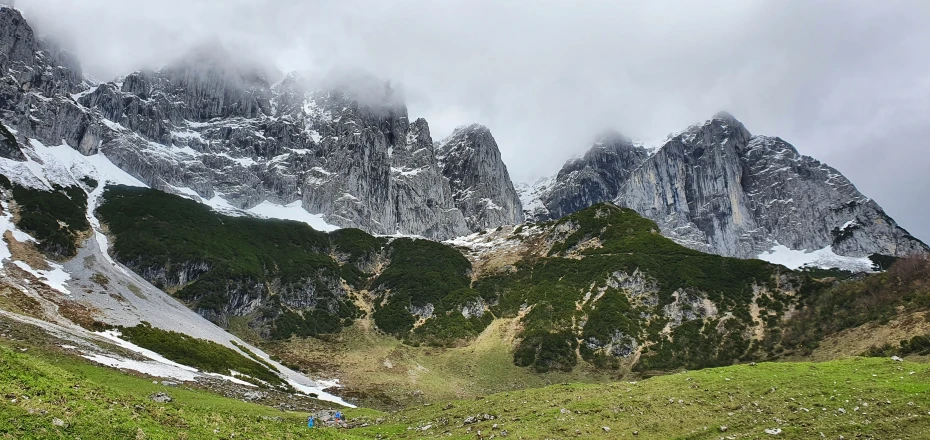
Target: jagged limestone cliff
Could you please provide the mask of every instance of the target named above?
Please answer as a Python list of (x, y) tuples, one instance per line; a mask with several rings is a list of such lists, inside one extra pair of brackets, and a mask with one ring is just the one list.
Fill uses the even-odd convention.
[(473, 231), (522, 223), (523, 215), (521, 203), (512, 183), (496, 142), (488, 129), (480, 125), (458, 127), (448, 138), (440, 141), (438, 154), (443, 174), (449, 180), (456, 206), (465, 214), (468, 227)]
[(810, 157), (799, 154), (795, 148), (780, 138), (752, 134), (730, 114), (720, 113), (709, 120), (670, 137), (652, 156), (628, 143), (608, 151), (600, 142), (582, 158), (569, 161), (538, 198), (547, 209), (537, 210), (537, 219), (555, 218), (598, 201), (613, 200), (620, 206), (629, 207), (657, 223), (663, 234), (689, 247), (726, 256), (753, 258), (777, 246), (808, 251), (827, 249), (839, 255), (861, 257), (877, 254), (900, 256), (926, 252), (927, 246), (898, 226), (876, 202), (864, 196), (838, 171)]
[(6, 76), (0, 85), (0, 117), (21, 134), (52, 146), (64, 142), (87, 156), (100, 152), (122, 169), (154, 188), (198, 198), (213, 204), (247, 210), (263, 203), (301, 207), (337, 227), (358, 227), (377, 234), (411, 234), (439, 240), (464, 235), (477, 225), (492, 227), (520, 221), (519, 201), (506, 192), (510, 182), (493, 139), (482, 150), (488, 153), (473, 165), (489, 168), (493, 173), (480, 169), (451, 171), (470, 175), (489, 176), (504, 173), (488, 185), (502, 185), (485, 191), (491, 203), (472, 203), (453, 198), (453, 191), (438, 162), (426, 120), (409, 121), (406, 107), (390, 85), (370, 78), (359, 78), (322, 85), (292, 74), (272, 86), (266, 69), (239, 60), (219, 45), (202, 46), (168, 66), (152, 72), (140, 71), (101, 85), (85, 81), (74, 58), (37, 39), (20, 13), (10, 8), (0, 9), (0, 67)]

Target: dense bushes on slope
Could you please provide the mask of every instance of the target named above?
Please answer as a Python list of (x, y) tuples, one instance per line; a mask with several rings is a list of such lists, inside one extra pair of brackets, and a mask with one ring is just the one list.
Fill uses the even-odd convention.
[(868, 323), (883, 324), (901, 313), (930, 310), (930, 260), (926, 257), (911, 257), (896, 260), (887, 272), (870, 275), (866, 277), (837, 284), (812, 282), (805, 283), (809, 288), (801, 290), (802, 308), (782, 325), (783, 331), (768, 335), (768, 342), (800, 355), (810, 354), (824, 337)]
[[(780, 271), (776, 266), (757, 260), (743, 260), (707, 254), (685, 248), (660, 235), (655, 224), (632, 211), (607, 204), (600, 204), (568, 216), (545, 228), (556, 237), (547, 257), (526, 259), (517, 264), (514, 272), (492, 275), (477, 280), (474, 287), (486, 298), (496, 298), (498, 304), (491, 309), (500, 315), (515, 316), (526, 306), (534, 309), (522, 318), (525, 332), (514, 356), (517, 365), (534, 365), (539, 370), (546, 370), (545, 365), (571, 366), (565, 355), (580, 339), (582, 357), (599, 365), (612, 365), (617, 357), (628, 356), (634, 347), (646, 343), (656, 344), (642, 353), (638, 369), (697, 368), (729, 364), (747, 354), (750, 344), (743, 334), (752, 321), (749, 310), (754, 297), (754, 286), (774, 287), (774, 276)], [(715, 321), (691, 320), (670, 328), (668, 337), (659, 334), (668, 323), (662, 310), (676, 301), (675, 292), (681, 295), (693, 294), (704, 297), (717, 307), (717, 316), (732, 315), (718, 328)], [(630, 304), (623, 295), (608, 286), (615, 274), (631, 275), (638, 272), (655, 282), (655, 298), (644, 297), (636, 304)], [(783, 312), (783, 302), (789, 299), (776, 293), (769, 307), (779, 317)], [(588, 302), (581, 310), (578, 305)], [(562, 337), (561, 344), (553, 341)]]
[(120, 186), (107, 187), (104, 204), (96, 211), (117, 239), (113, 250), (121, 259), (142, 270), (158, 269), (166, 272), (165, 279), (160, 280), (163, 286), (178, 285), (182, 280), (177, 276), (187, 264), (204, 262), (213, 267), (225, 268), (228, 277), (246, 277), (263, 278), (268, 272), (280, 276), (285, 282), (296, 281), (316, 274), (318, 268), (336, 274), (337, 264), (326, 254), (329, 247), (327, 234), (314, 230), (305, 224), (293, 221), (226, 216), (218, 214), (205, 205), (183, 198), (151, 189)]
[(3, 175), (0, 184), (10, 191), (18, 207), (19, 216), (15, 225), (32, 236), (38, 241), (38, 248), (47, 255), (54, 258), (66, 258), (76, 255), (79, 235), (91, 228), (86, 218), (87, 196), (83, 189), (77, 186), (63, 187), (55, 184), (51, 191), (28, 188), (12, 183)]
[[(342, 281), (358, 290), (370, 288), (379, 294), (373, 318), (381, 330), (413, 341), (443, 344), (476, 335), (490, 320), (452, 316), (452, 309), (478, 297), (470, 288), (470, 262), (454, 248), (433, 241), (374, 237), (358, 229), (345, 229), (326, 234), (299, 222), (220, 215), (201, 203), (151, 189), (117, 186), (106, 189), (104, 204), (96, 211), (115, 237), (112, 250), (120, 260), (158, 286), (173, 291), (202, 314), (212, 318), (239, 313), (248, 314), (261, 325), (270, 323), (267, 335), (275, 340), (337, 332), (360, 314), (342, 285)], [(410, 309), (432, 307), (436, 314), (421, 331), (410, 333), (416, 321)], [(261, 310), (249, 312), (236, 309), (257, 299), (262, 303)], [(376, 278), (366, 271), (374, 268), (383, 255), (386, 259), (384, 268)]]
[(197, 310), (212, 317), (237, 312), (236, 307), (256, 299), (262, 301), (264, 309), (260, 317), (274, 319), (271, 335), (283, 339), (293, 334), (304, 336), (338, 331), (344, 320), (356, 317), (357, 311), (340, 287), (341, 267), (329, 256), (330, 240), (326, 233), (316, 231), (302, 222), (221, 215), (196, 202), (152, 189), (116, 186), (106, 188), (105, 203), (96, 211), (116, 238), (112, 249), (119, 260), (161, 288), (176, 289), (179, 298), (192, 302)]
[[(412, 342), (432, 343), (442, 345), (477, 335), (491, 321), (487, 318), (473, 317), (466, 318), (461, 312), (461, 307), (478, 299), (478, 294), (470, 288), (471, 263), (457, 250), (447, 245), (431, 241), (402, 238), (393, 241), (386, 247), (390, 264), (373, 282), (372, 289), (388, 292), (383, 300), (376, 303), (374, 319), (379, 328), (389, 333), (408, 338)], [(417, 319), (410, 310), (418, 310), (432, 317), (410, 334)]]
[(280, 377), (275, 374), (265, 365), (248, 358), (229, 348), (211, 341), (195, 338), (185, 334), (155, 328), (145, 323), (132, 327), (119, 327), (118, 329), (124, 338), (139, 346), (160, 354), (170, 360), (208, 372), (230, 375), (234, 371), (265, 382), (273, 386), (287, 386)]

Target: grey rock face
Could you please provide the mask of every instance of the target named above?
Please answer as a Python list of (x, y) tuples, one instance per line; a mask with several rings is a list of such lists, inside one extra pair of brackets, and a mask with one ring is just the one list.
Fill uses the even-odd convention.
[[(779, 138), (752, 135), (743, 125), (729, 114), (721, 113), (703, 124), (694, 126), (670, 138), (651, 156), (638, 152), (627, 154), (616, 174), (598, 178), (587, 157), (569, 162), (551, 185), (539, 197), (547, 209), (537, 213), (542, 218), (553, 218), (607, 198), (622, 206), (631, 208), (658, 224), (663, 234), (688, 247), (727, 256), (753, 258), (777, 245), (810, 251), (830, 246), (839, 255), (862, 257), (875, 253), (898, 256), (927, 252), (927, 246), (903, 230), (872, 200), (864, 196), (836, 170), (812, 158), (800, 155), (794, 147)], [(578, 192), (561, 190), (574, 185)], [(589, 154), (596, 156), (597, 145)]]
[(51, 43), (37, 39), (32, 29), (17, 10), (0, 6), (0, 116), (23, 136), (34, 137), (47, 144), (57, 144), (64, 140), (74, 147), (96, 152), (95, 138), (100, 132), (92, 127), (89, 120), (70, 95), (86, 90), (90, 85), (83, 79), (79, 65), (73, 56)]
[(641, 165), (649, 155), (647, 150), (640, 146), (635, 146), (630, 139), (614, 132), (609, 132), (601, 135), (590, 150), (582, 157), (570, 160), (564, 165), (547, 191), (540, 196), (540, 201), (545, 208), (544, 215), (550, 218), (558, 218), (601, 202), (612, 200), (616, 195), (620, 187), (630, 176), (633, 170)]
[(471, 125), (458, 128), (447, 138), (440, 142), (438, 154), (444, 176), (449, 179), (455, 204), (464, 215), (468, 226), (473, 232), (504, 225), (513, 225), (523, 222), (523, 210), (520, 199), (512, 183), (496, 142), (488, 129), (480, 125)]
[(812, 158), (800, 155), (794, 147), (778, 138), (751, 135), (741, 123), (728, 114), (719, 114), (701, 126), (695, 126), (674, 137), (632, 174), (617, 196), (618, 203), (634, 209), (657, 222), (664, 234), (694, 248), (705, 249), (725, 256), (754, 257), (778, 244), (794, 249), (814, 250), (832, 246), (833, 251), (841, 255), (860, 257), (876, 253), (898, 256), (927, 251), (927, 246), (899, 227), (875, 202), (859, 193), (851, 183), (836, 170)]
[(338, 227), (358, 227), (377, 234), (410, 234), (435, 239), (446, 239), (467, 234), (471, 225), (495, 225), (521, 222), (519, 202), (513, 195), (513, 189), (490, 133), (480, 139), (480, 154), (467, 163), (483, 167), (476, 176), (494, 179), (480, 190), (491, 203), (457, 197), (437, 160), (427, 122), (421, 119), (410, 123), (406, 109), (389, 85), (377, 82), (319, 88), (294, 73), (272, 87), (261, 68), (239, 62), (222, 47), (208, 45), (153, 73), (140, 71), (101, 85), (85, 82), (73, 57), (38, 40), (17, 11), (5, 7), (0, 13), (0, 66), (5, 77), (0, 83), (0, 118), (24, 135), (53, 146), (64, 142), (86, 155), (102, 153), (116, 165), (155, 189), (224, 201), (235, 208), (248, 210), (264, 202), (282, 205), (296, 204)]

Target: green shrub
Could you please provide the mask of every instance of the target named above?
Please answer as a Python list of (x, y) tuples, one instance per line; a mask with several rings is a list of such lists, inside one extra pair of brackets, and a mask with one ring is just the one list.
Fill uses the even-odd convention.
[(334, 251), (347, 254), (349, 262), (356, 263), (360, 260), (367, 258), (380, 251), (387, 243), (388, 239), (373, 236), (357, 228), (344, 228), (329, 233), (330, 240)]
[(372, 283), (374, 289), (387, 293), (384, 304), (377, 303), (373, 317), (377, 326), (385, 332), (405, 338), (417, 320), (409, 311), (410, 307), (421, 307), (432, 304), (435, 317), (427, 320), (426, 330), (420, 330), (412, 340), (425, 341), (442, 345), (481, 331), (488, 324), (482, 320), (465, 324), (453, 318), (439, 318), (479, 295), (470, 288), (471, 263), (457, 250), (444, 244), (426, 240), (402, 238), (393, 241), (386, 247), (391, 263)]
[(577, 342), (573, 334), (566, 331), (558, 332), (534, 331), (525, 334), (515, 350), (514, 355), (514, 364), (523, 367), (532, 367), (536, 372), (544, 373), (551, 370), (570, 371), (576, 366), (577, 362), (576, 352)]
[(86, 219), (87, 203), (86, 193), (80, 188), (75, 186), (65, 187), (55, 185), (51, 191), (45, 191), (12, 184), (12, 195), (19, 208), (19, 218), (16, 224), (21, 229), (33, 236), (38, 242), (39, 249), (48, 256), (60, 258), (71, 257), (77, 254), (77, 241), (80, 233), (88, 230), (90, 226)]
[(493, 319), (491, 315), (486, 313), (481, 317), (475, 317), (467, 318), (458, 311), (453, 310), (435, 316), (425, 321), (423, 325), (415, 329), (408, 339), (423, 344), (437, 346), (452, 346), (458, 341), (468, 340), (477, 336), (490, 324)]
[(899, 259), (893, 263), (887, 272), (874, 274), (862, 278), (836, 283), (815, 282), (808, 279), (803, 283), (800, 293), (802, 303), (800, 308), (783, 326), (783, 333), (769, 337), (775, 340), (769, 344), (778, 344), (798, 354), (805, 355), (814, 350), (825, 337), (847, 329), (870, 323), (884, 323), (899, 315), (900, 311), (913, 312), (930, 310), (930, 259), (915, 257)]
[(172, 361), (208, 372), (231, 375), (233, 370), (268, 383), (274, 386), (284, 386), (285, 382), (266, 366), (244, 356), (229, 348), (214, 342), (195, 338), (185, 334), (156, 328), (145, 323), (132, 327), (117, 327), (124, 338), (139, 346), (155, 352)]

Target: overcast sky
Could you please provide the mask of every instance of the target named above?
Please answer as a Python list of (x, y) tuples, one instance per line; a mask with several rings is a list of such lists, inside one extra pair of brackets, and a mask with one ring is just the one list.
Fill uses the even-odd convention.
[(235, 52), (266, 59), (281, 71), (304, 70), (319, 72), (356, 67), (403, 85), (411, 116), (429, 120), (435, 140), (450, 133), (457, 125), (478, 122), (492, 129), (514, 181), (527, 181), (556, 172), (565, 160), (586, 150), (598, 132), (612, 127), (636, 139), (656, 141), (725, 109), (734, 115), (753, 133), (780, 136), (806, 153), (843, 171), (864, 194), (877, 200), (900, 224), (927, 242), (930, 237), (930, 1), (753, 1), (565, 1), (438, 0), (420, 1), (156, 0), (16, 0), (16, 5), (40, 33), (57, 37), (78, 54), (87, 73), (105, 80), (143, 67), (158, 68), (200, 42), (218, 39)]

